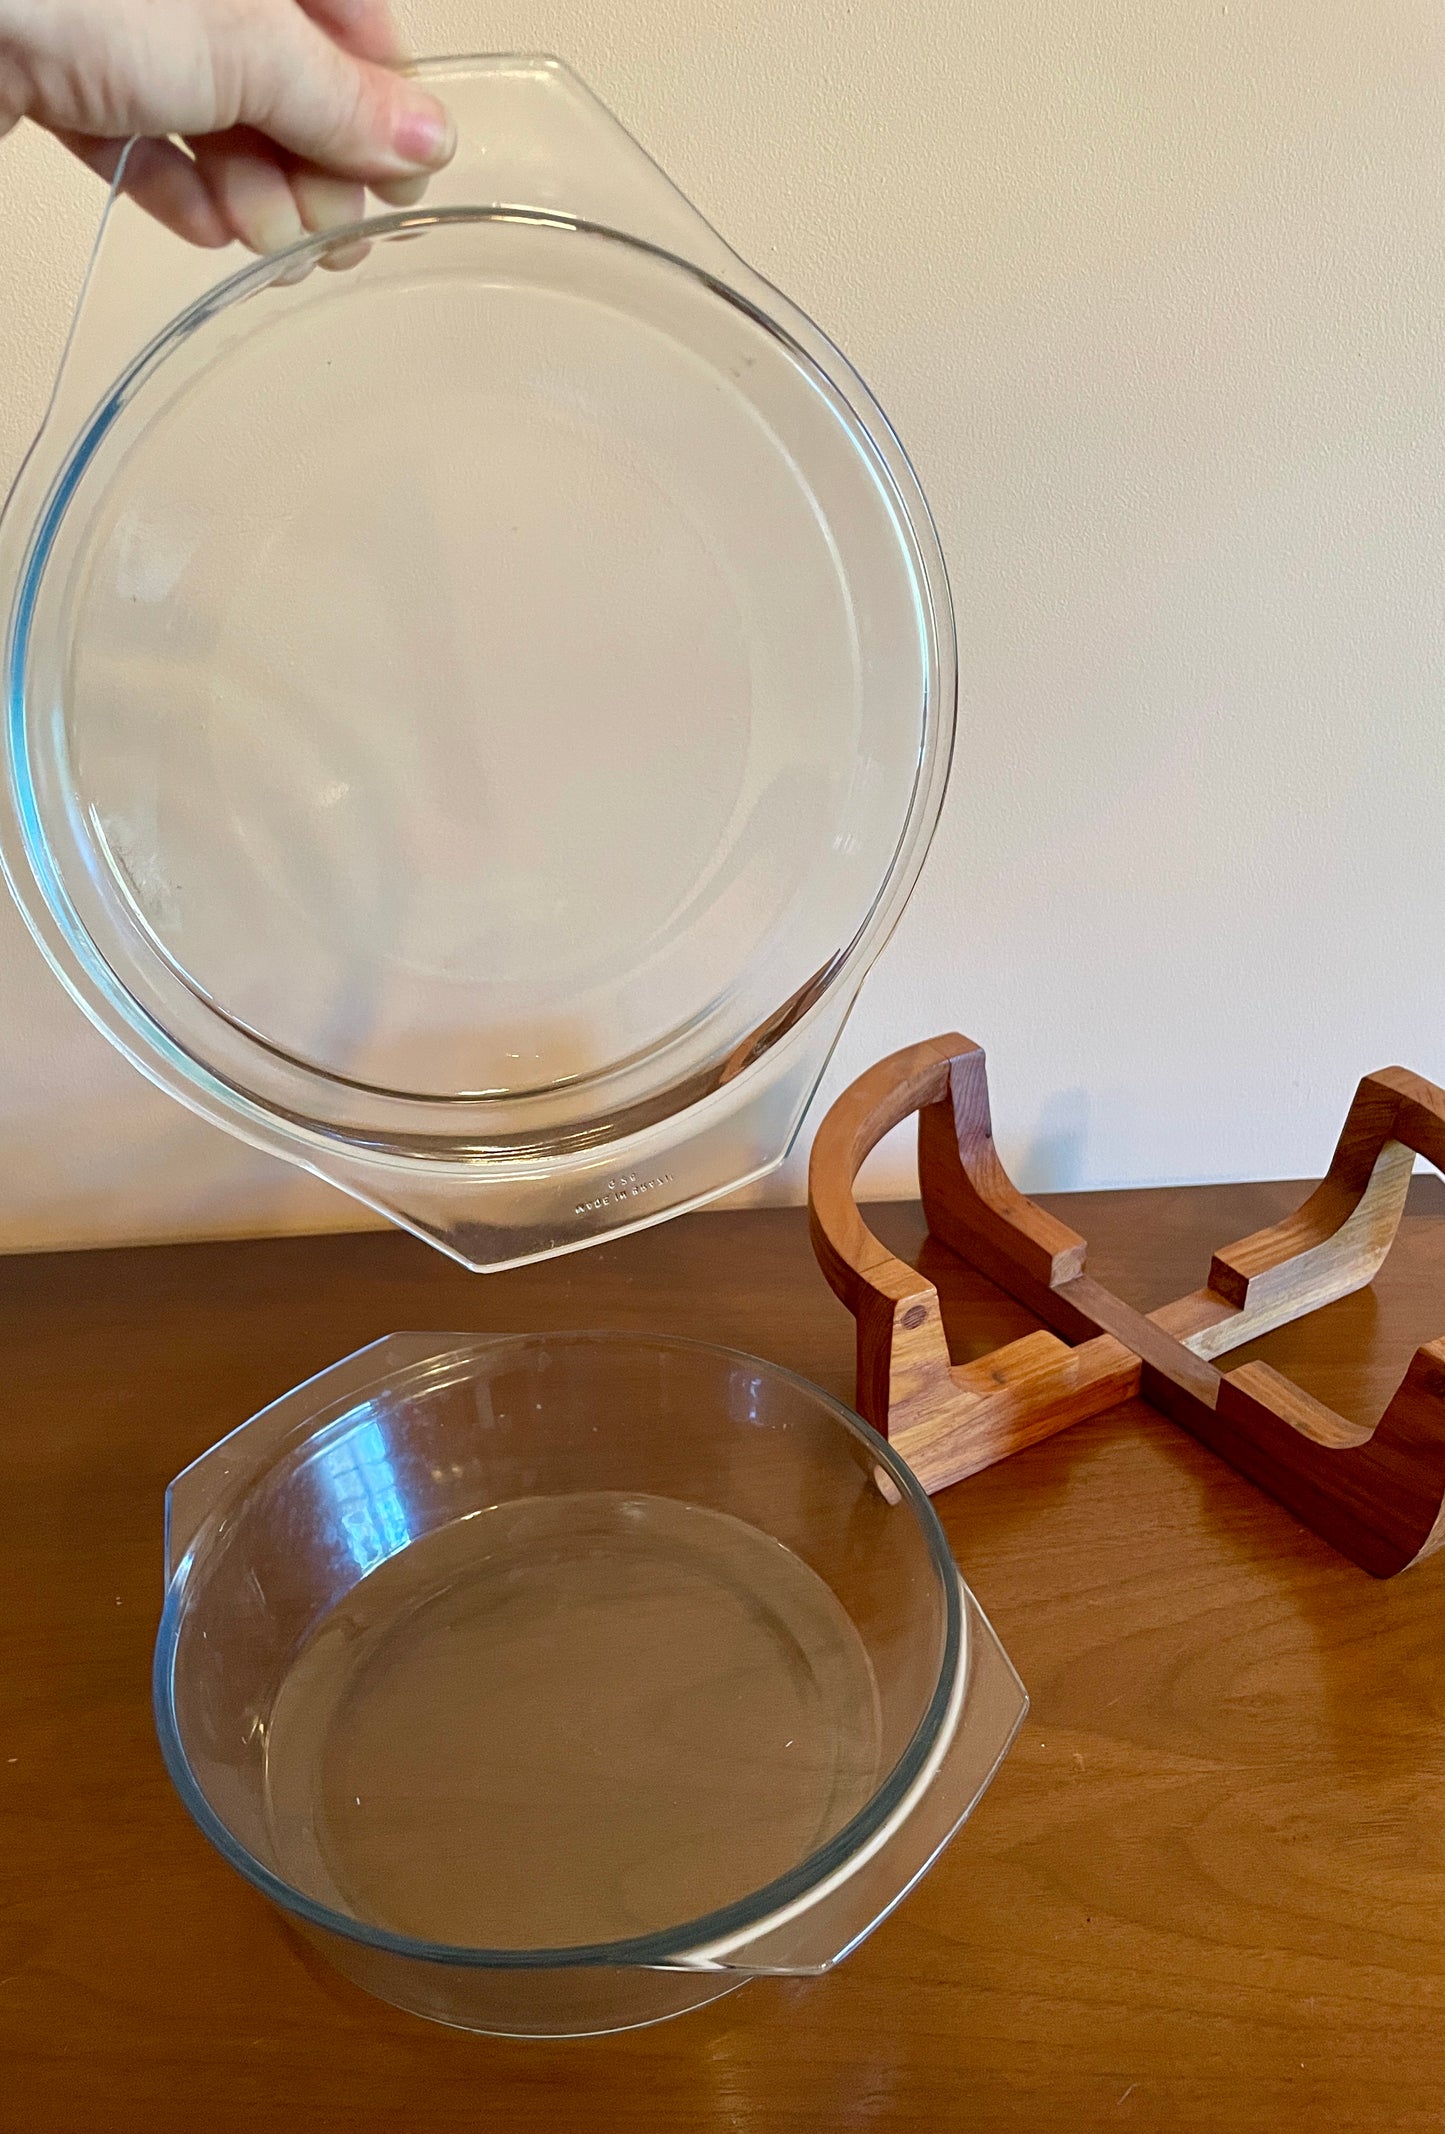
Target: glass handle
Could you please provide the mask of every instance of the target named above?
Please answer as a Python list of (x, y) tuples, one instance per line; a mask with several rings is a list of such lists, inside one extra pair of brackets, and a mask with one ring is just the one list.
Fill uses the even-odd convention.
[[(230, 1432), (178, 1474), (167, 1488), (165, 1508), (165, 1579), (168, 1587), (206, 1522), (224, 1500), (242, 1490), (279, 1449), (294, 1428), (311, 1435), (328, 1420), (354, 1409), (383, 1379), (394, 1387), (397, 1373), (410, 1364), (443, 1370), (458, 1351), (487, 1345), (481, 1337), (458, 1335), (450, 1346), (446, 1335), (387, 1335), (349, 1358), (343, 1365), (332, 1366), (287, 1393)], [(325, 1399), (318, 1404), (318, 1388), (325, 1383)]]
[(745, 1975), (819, 1975), (837, 1965), (881, 1923), (929, 1868), (976, 1807), (1015, 1738), (1028, 1709), (1028, 1696), (994, 1631), (966, 1585), (960, 1580), (968, 1643), (965, 1689), (956, 1722), (930, 1778), (923, 1780), (873, 1850), (821, 1892), (803, 1899), (741, 1941), (698, 1951), (683, 1968), (721, 1969)]
[[(538, 55), (492, 55), (420, 60), (410, 71), (446, 104), (456, 125), (458, 146), (450, 165), (429, 180), (425, 197), (414, 210), (398, 211), (371, 199), (366, 224), (377, 232), (395, 231), (438, 211), (515, 208), (601, 224), (676, 254), (749, 294), (765, 288), (598, 98), (560, 60)], [(237, 243), (212, 251), (189, 245), (155, 223), (123, 192), (124, 154), (98, 229), (43, 427), (54, 424), (67, 441), (126, 365), (176, 317), (257, 262)], [(283, 273), (288, 253), (278, 255), (277, 274)]]

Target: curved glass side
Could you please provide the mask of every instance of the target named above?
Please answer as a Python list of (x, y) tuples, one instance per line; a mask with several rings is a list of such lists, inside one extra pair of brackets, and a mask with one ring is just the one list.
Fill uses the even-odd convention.
[(823, 1973), (842, 1961), (885, 1919), (930, 1868), (976, 1808), (1012, 1744), (1028, 1711), (1028, 1696), (1003, 1647), (967, 1585), (959, 1579), (967, 1651), (955, 1708), (931, 1761), (874, 1846), (810, 1901), (733, 1945), (718, 1945), (695, 1952), (694, 1963), (755, 1976)]

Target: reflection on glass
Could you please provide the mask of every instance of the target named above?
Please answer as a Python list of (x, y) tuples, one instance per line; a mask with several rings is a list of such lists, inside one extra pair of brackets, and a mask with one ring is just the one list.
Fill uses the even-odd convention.
[(412, 1536), (384, 1434), (375, 1420), (358, 1424), (341, 1441), (318, 1456), (321, 1482), (335, 1506), (337, 1521), (360, 1573), (363, 1577), (407, 1545)]

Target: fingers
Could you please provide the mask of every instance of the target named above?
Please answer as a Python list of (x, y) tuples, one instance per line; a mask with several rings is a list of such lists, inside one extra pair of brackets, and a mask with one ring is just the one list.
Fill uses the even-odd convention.
[(370, 254), (371, 246), (368, 241), (360, 240), (353, 243), (333, 247), (322, 255), (319, 264), (323, 271), (344, 272), (360, 264)]
[(314, 235), (363, 221), (366, 211), (365, 190), (360, 183), (337, 178), (308, 166), (301, 166), (291, 171), (289, 185), (304, 229)]
[[(126, 164), (122, 189), (159, 222), (187, 241), (202, 247), (217, 248), (227, 243), (234, 233), (224, 219), (194, 161), (180, 148), (168, 140), (135, 140)], [(108, 183), (112, 183), (126, 143), (121, 139), (100, 140), (60, 130), (56, 138)]]
[(428, 180), (424, 174), (413, 177), (376, 182), (371, 189), (379, 199), (393, 208), (403, 209), (415, 206), (425, 197)]
[[(283, 250), (307, 235), (318, 235), (363, 221), (366, 211), (365, 190), (359, 182), (340, 178), (280, 156), (260, 135), (239, 128), (195, 142), (196, 171), (210, 197), (226, 238), (234, 238), (261, 254)], [(360, 240), (326, 252), (319, 264), (337, 271), (360, 263), (371, 247)]]
[[(236, 238), (257, 253), (271, 253), (365, 218), (364, 186), (392, 206), (416, 205), (429, 173), (445, 164), (454, 150), (453, 126), (442, 104), (397, 71), (402, 49), (387, 0), (272, 0), (231, 17), (233, 95), (225, 99), (239, 122), (223, 131), (191, 134), (184, 144), (159, 138), (138, 141), (127, 166), (125, 189), (163, 224), (195, 243), (214, 247)], [(112, 176), (122, 143), (67, 132), (60, 138), (103, 177)], [(326, 264), (351, 264), (363, 251), (337, 249)]]
[(300, 203), (285, 170), (260, 138), (242, 127), (224, 133), (202, 137), (193, 143), (196, 167), (228, 235), (258, 253), (277, 252), (298, 241), (305, 233)]
[[(136, 139), (126, 163), (123, 190), (159, 222), (187, 241), (211, 249), (237, 240), (259, 255), (283, 250), (307, 235), (318, 235), (365, 220), (365, 187), (279, 155), (261, 135), (239, 128), (193, 141), (190, 154), (171, 141)], [(108, 183), (113, 182), (125, 143), (60, 131), (56, 138)], [(397, 206), (413, 205), (426, 184), (420, 179), (399, 180), (379, 190)], [(328, 253), (320, 263), (331, 270), (354, 266), (370, 248), (360, 241)]]
[[(309, 167), (299, 167), (291, 173), (290, 184), (305, 229), (317, 235), (362, 221), (366, 211), (365, 190), (359, 183), (335, 178)], [(368, 241), (362, 241), (333, 247), (321, 257), (319, 264), (329, 271), (343, 271), (359, 264), (371, 250)]]
[(444, 107), (417, 84), (383, 64), (342, 49), (331, 33), (331, 9), (350, 9), (349, 35), (380, 36), (377, 0), (311, 0), (317, 11), (326, 7), (325, 25), (296, 6), (265, 17), (266, 29), (247, 54), (245, 101), (239, 117), (300, 159), (340, 176), (372, 185), (443, 167), (455, 149), (454, 129)]

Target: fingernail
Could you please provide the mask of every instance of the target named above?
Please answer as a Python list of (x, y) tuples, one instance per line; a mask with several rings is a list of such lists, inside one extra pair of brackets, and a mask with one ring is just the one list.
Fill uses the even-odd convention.
[(348, 181), (341, 181), (319, 172), (302, 168), (291, 177), (291, 189), (305, 228), (310, 232), (320, 234), (363, 219), (366, 211), (364, 189)]
[(456, 148), (455, 128), (449, 113), (439, 104), (429, 99), (407, 107), (396, 123), (393, 134), (393, 148), (402, 159), (411, 164), (430, 169), (440, 168), (450, 160)]

